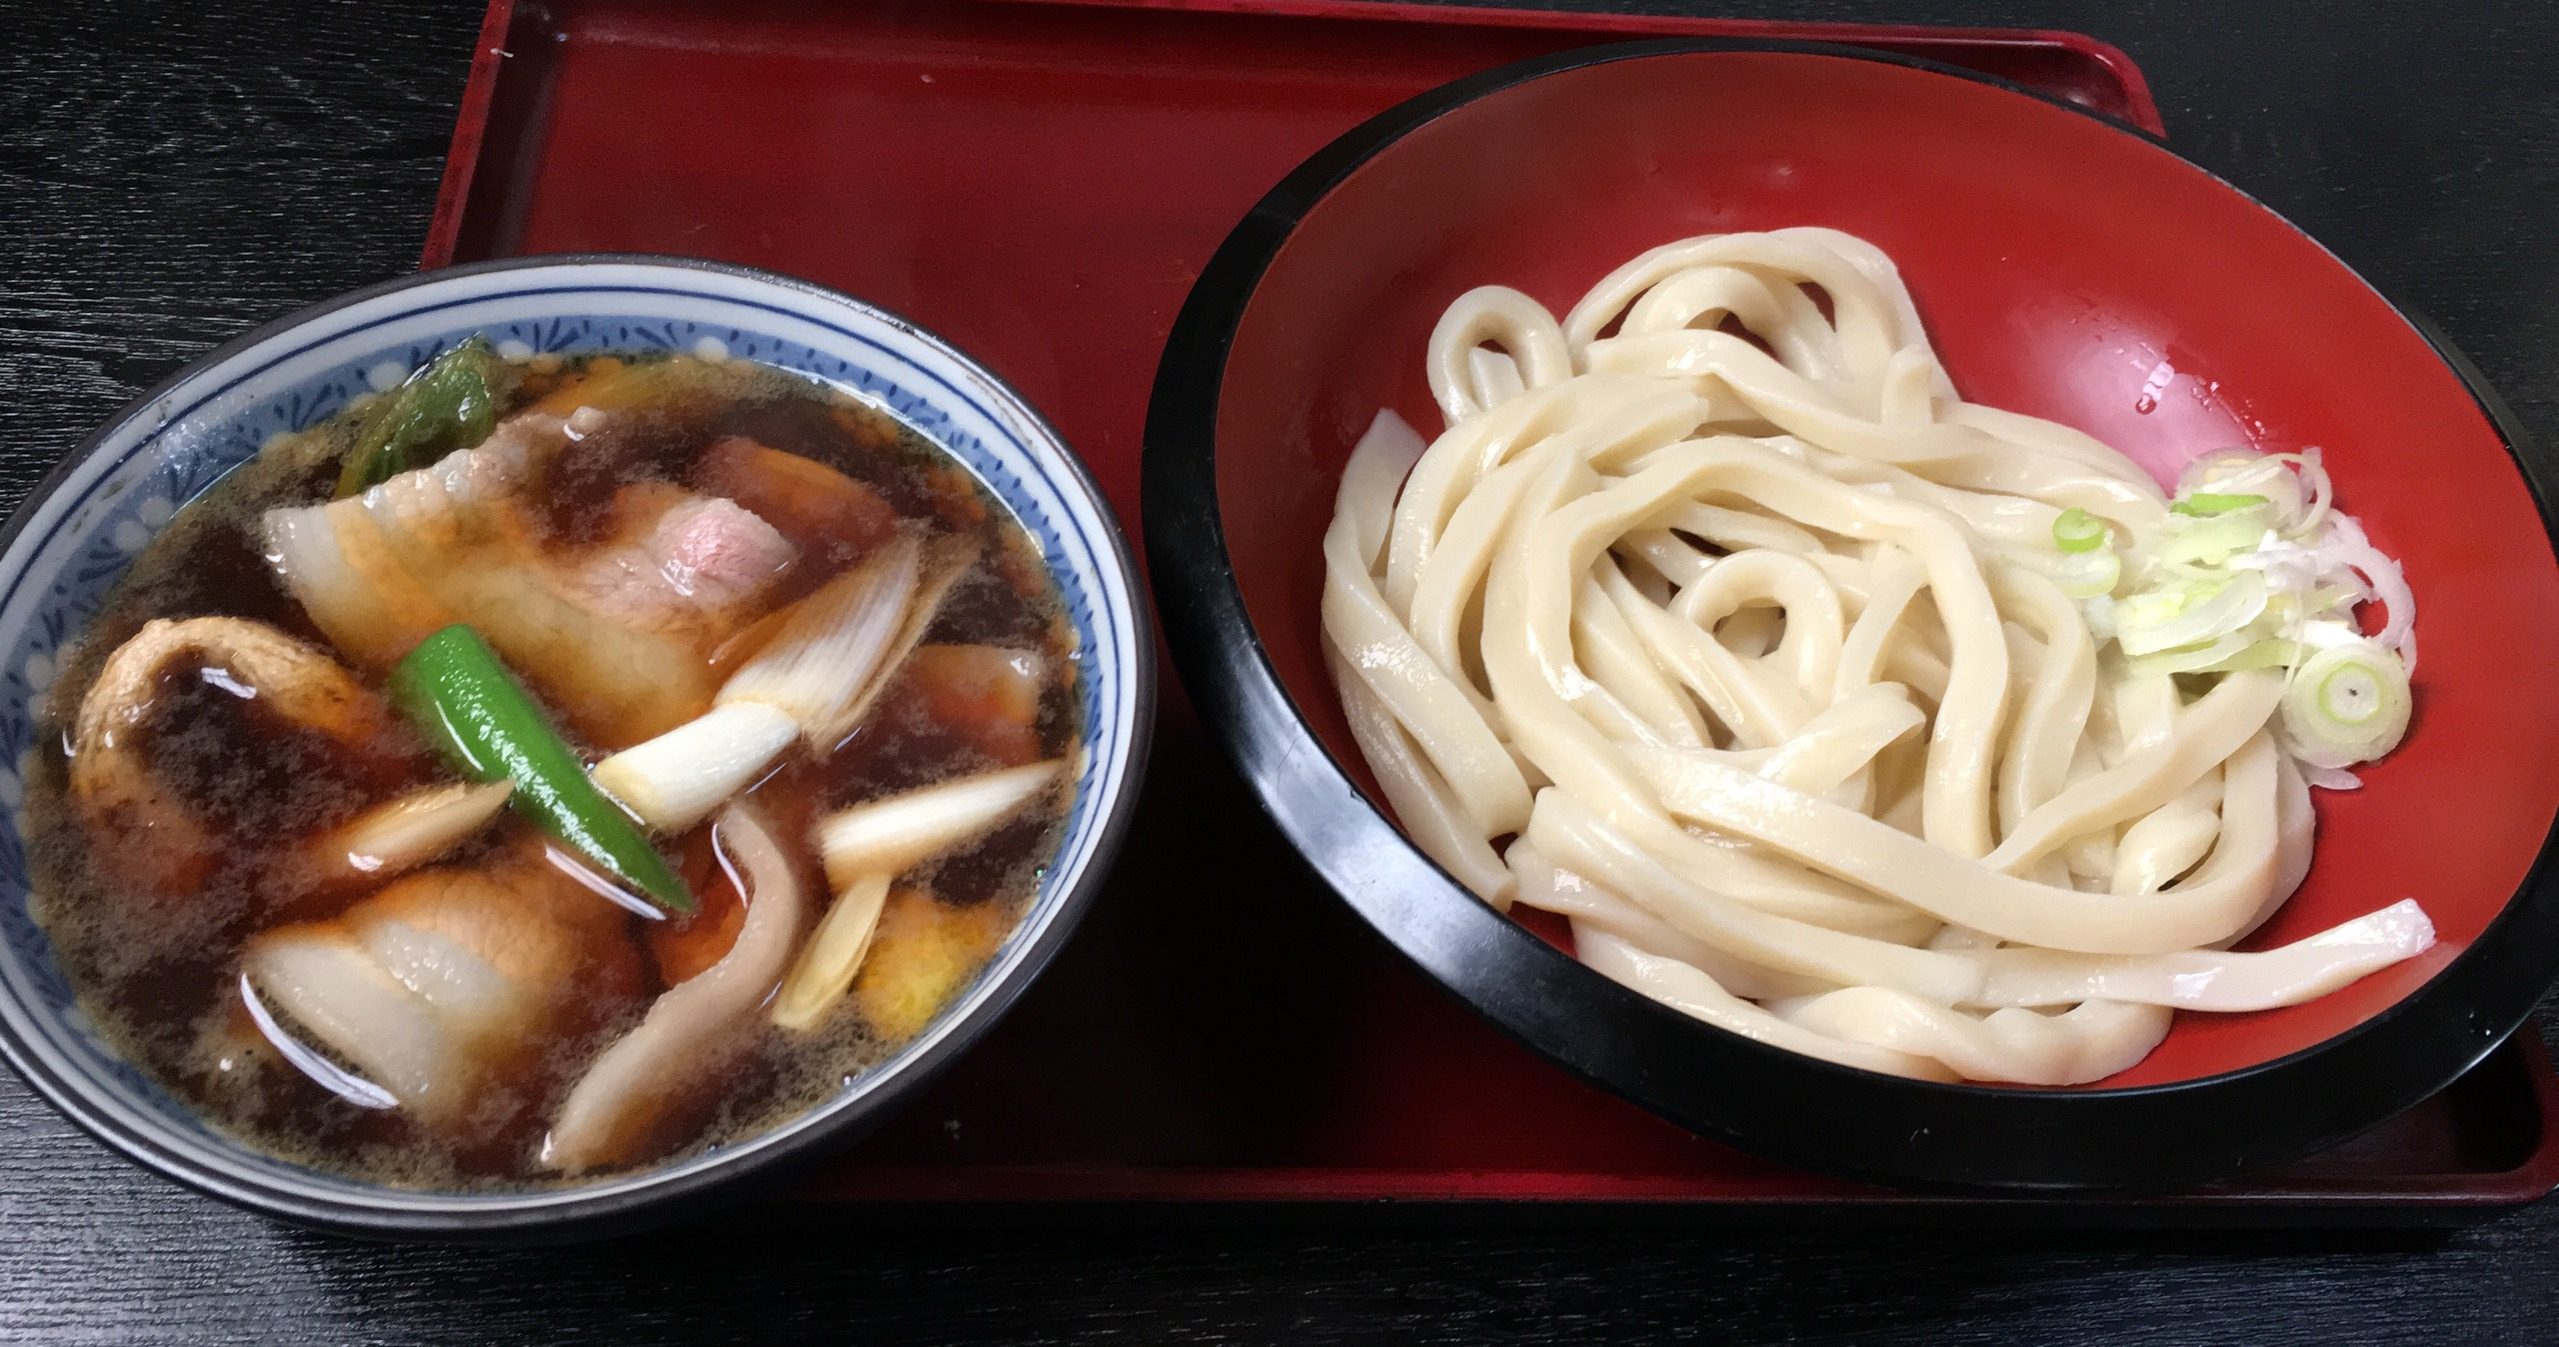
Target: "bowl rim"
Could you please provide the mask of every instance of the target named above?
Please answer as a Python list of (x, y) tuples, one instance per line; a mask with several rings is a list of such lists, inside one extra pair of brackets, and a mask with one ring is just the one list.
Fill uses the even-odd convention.
[[(502, 273), (614, 267), (728, 277), (798, 294), (816, 310), (851, 311), (892, 328), (977, 381), (980, 392), (1032, 430), (1025, 447), (1059, 473), (1061, 498), (1083, 501), (1101, 526), (1088, 531), (1105, 592), (1114, 582), (1125, 598), (1134, 666), (1121, 669), (1132, 699), (1128, 747), (1085, 865), (981, 998), (876, 1086), (822, 1101), (800, 1117), (681, 1172), (622, 1175), (599, 1184), (499, 1194), (426, 1194), (374, 1185), (364, 1189), (406, 1198), (408, 1205), (384, 1207), (366, 1196), (291, 1188), (254, 1170), (214, 1168), (166, 1138), (146, 1110), (101, 1106), (101, 1097), (122, 1093), (60, 1063), (52, 1047), (25, 1030), (45, 1014), (0, 987), (0, 1056), (55, 1110), (129, 1160), (190, 1189), (292, 1224), (355, 1237), (523, 1244), (598, 1238), (665, 1223), (758, 1192), (871, 1131), (916, 1096), (1003, 1018), (1074, 934), (1103, 887), (1132, 822), (1150, 753), (1157, 685), (1152, 618), (1125, 528), (1084, 460), (1055, 426), (1012, 386), (956, 346), (899, 313), (804, 279), (742, 264), (673, 255), (619, 252), (576, 252), (491, 259), (402, 275), (311, 304), (224, 341), (152, 385), (89, 433), (35, 484), (0, 526), (0, 553), (6, 553), (45, 503), (111, 439), (214, 368), (352, 307), (402, 292)], [(216, 1145), (253, 1153), (255, 1148), (219, 1133)]]
[[(1145, 439), (1142, 498), (1157, 606), (1181, 682), (1268, 816), (1330, 888), (1397, 949), (1506, 1034), (1581, 1078), (1690, 1130), (1798, 1166), (1926, 1189), (2004, 1193), (2170, 1190), (2301, 1157), (2377, 1125), (2445, 1087), (2516, 1031), (2559, 975), (2559, 930), (2559, 800), (2541, 846), (2513, 894), (2472, 944), (2407, 995), (2349, 1029), (2284, 1055), (2214, 1075), (2128, 1087), (2058, 1089), (1910, 1080), (1805, 1057), (1696, 1020), (1589, 970), (1474, 897), (1402, 835), (1314, 733), (1265, 653), (1232, 572), (1217, 481), (1217, 418), (1229, 350), (1266, 270), (1306, 216), (1372, 158), (1456, 109), (1537, 79), (1623, 61), (1755, 52), (1883, 64), (1986, 87), (2080, 115), (2164, 154), (2297, 234), (2404, 320), (2457, 377), (2503, 444), (2559, 557), (2551, 489), (2531, 464), (2524, 429), (2477, 368), (2436, 328), (2273, 209), (2134, 125), (2004, 79), (1911, 56), (1825, 42), (1671, 37), (1585, 48), (1520, 61), (1446, 84), (1381, 113), (1317, 151), (1256, 204), (1203, 269), (1175, 323), (1154, 386)], [(1396, 894), (1373, 893), (1353, 857), (1388, 858)]]

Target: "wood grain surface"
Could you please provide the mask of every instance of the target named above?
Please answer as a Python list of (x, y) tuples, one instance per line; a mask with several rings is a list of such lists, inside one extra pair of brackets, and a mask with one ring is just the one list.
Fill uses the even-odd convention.
[[(2559, 1203), (2447, 1237), (2366, 1234), (1773, 1233), (1599, 1221), (1540, 1228), (1493, 1211), (1416, 1227), (1352, 1221), (1048, 1224), (774, 1207), (614, 1246), (498, 1253), (360, 1245), (288, 1231), (178, 1190), (117, 1161), (0, 1072), (0, 1341), (45, 1343), (416, 1342), (615, 1344), (845, 1338), (923, 1342), (1486, 1342), (1690, 1337), (1709, 1342), (1960, 1344), (2148, 1342), (2469, 1344), (2559, 1342)], [(474, 0), (250, 0), (78, 5), (0, 2), (0, 508), (132, 395), (215, 342), (307, 302), (405, 270), (417, 252), (480, 11)], [(2496, 382), (2543, 444), (2559, 444), (2559, 13), (2547, 0), (2477, 0), (2461, 5), (2215, 0), (1763, 0), (1694, 10), (1760, 16), (2070, 27), (2122, 44), (2151, 75), (2177, 147), (2303, 224), (2394, 295), (2432, 315)]]

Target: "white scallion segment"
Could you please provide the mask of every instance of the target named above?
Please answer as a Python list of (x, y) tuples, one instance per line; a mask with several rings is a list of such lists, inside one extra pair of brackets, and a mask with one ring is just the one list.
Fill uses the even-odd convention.
[(2395, 655), (2372, 640), (2330, 646), (2314, 653), (2295, 670), (2280, 712), (2281, 734), (2294, 755), (2309, 766), (2335, 769), (2377, 759), (2396, 747), (2407, 730), (2412, 714), (2412, 696), (2405, 667)]
[(917, 592), (921, 551), (914, 539), (901, 535), (794, 606), (778, 632), (720, 689), (715, 702), (722, 706), (748, 700), (779, 709), (797, 724), (814, 751), (827, 752), (851, 730), (865, 695), (890, 662), (889, 655), (907, 625)]
[(921, 562), (921, 574), (903, 624), (890, 639), (868, 684), (841, 706), (834, 720), (808, 739), (813, 752), (827, 754), (867, 718), (869, 712), (936, 620), (942, 604), (958, 581), (966, 575), (978, 557), (976, 545), (964, 539), (945, 538), (928, 548)]
[(2174, 487), (2174, 496), (2185, 497), (2201, 493), (2229, 492), (2267, 495), (2271, 501), (2279, 498), (2260, 483), (2261, 478), (2288, 477), (2279, 461), (2244, 447), (2231, 446), (2203, 452), (2182, 467)]
[(310, 843), (317, 870), (325, 876), (384, 879), (433, 861), (479, 832), (503, 809), (513, 789), (510, 781), (483, 784), (457, 783), (423, 789), (373, 807)]
[(799, 737), (817, 754), (829, 752), (853, 731), (929, 627), (945, 596), (976, 558), (973, 545), (937, 543), (930, 556), (910, 538), (899, 537), (795, 606), (777, 633), (723, 686), (710, 713), (607, 759), (594, 770), (595, 780), (649, 826), (668, 833), (690, 827), (750, 786)]
[(869, 949), (893, 876), (873, 872), (857, 875), (837, 893), (834, 902), (785, 979), (771, 1011), (772, 1023), (787, 1030), (806, 1031), (821, 1025), (850, 988)]
[(822, 820), (816, 831), (829, 883), (841, 892), (861, 875), (877, 873), (895, 876), (938, 854), (964, 844), (1006, 820), (1050, 789), (1061, 774), (1062, 760), (1051, 761), (972, 776), (861, 804)]
[(803, 731), (799, 722), (780, 709), (762, 702), (738, 701), (719, 705), (691, 722), (605, 759), (591, 771), (594, 781), (648, 827), (668, 834), (689, 829), (754, 783)]

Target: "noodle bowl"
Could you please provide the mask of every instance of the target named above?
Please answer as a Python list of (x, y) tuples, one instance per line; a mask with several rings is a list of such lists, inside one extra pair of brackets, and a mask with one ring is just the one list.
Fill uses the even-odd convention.
[[(1825, 229), (1695, 238), (1645, 253), (1608, 276), (1560, 321), (1521, 293), (1488, 286), (1460, 297), (1433, 332), (1426, 367), (1448, 428), (1431, 444), (1383, 413), (1347, 466), (1325, 547), (1324, 632), (1337, 686), (1360, 749), (1414, 842), (1480, 898), (1568, 916), (1578, 956), (1605, 975), (1724, 1028), (1832, 1061), (1900, 1075), (2068, 1085), (2129, 1068), (2163, 1038), (2174, 1010), (2233, 1011), (2297, 1003), (2426, 949), (2433, 930), (2414, 902), (2400, 902), (2279, 950), (2230, 952), (2300, 884), (2313, 846), (2308, 778), (2387, 751), (2398, 728), (2331, 753), (2304, 718), (2299, 678), (2338, 604), (2386, 594), (2395, 642), (2369, 651), (2350, 631), (2329, 644), (2362, 661), (2339, 696), (2404, 728), (2410, 610), (2394, 570), (2284, 466), (2235, 463), (2172, 500), (2129, 459), (2069, 428), (1961, 400), (1889, 258), (1861, 240)], [(2245, 499), (2280, 524), (2197, 572), (2194, 516)], [(2091, 580), (2081, 533), (2111, 567), (2117, 539), (2142, 577), (2188, 576), (2184, 592)], [(2327, 591), (2342, 566), (2372, 581), (2344, 599)]]

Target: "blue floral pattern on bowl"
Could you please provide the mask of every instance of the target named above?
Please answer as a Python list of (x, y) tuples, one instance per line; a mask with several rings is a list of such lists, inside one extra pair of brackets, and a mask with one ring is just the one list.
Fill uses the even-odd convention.
[[(547, 1204), (661, 1187), (783, 1142), (937, 1052), (938, 1043), (1012, 977), (1073, 896), (1097, 879), (1133, 798), (1151, 712), (1153, 653), (1122, 537), (1098, 491), (1054, 432), (994, 377), (904, 320), (818, 288), (734, 267), (640, 258), (575, 258), (456, 269), (368, 291), (249, 334), (157, 388), (66, 463), (14, 518), (0, 562), (0, 800), (13, 826), (0, 830), (0, 1025), (13, 1060), (61, 1106), (112, 1142), (217, 1193), (275, 1209), (260, 1197), (286, 1192), (308, 1211), (354, 1202), (424, 1214), (493, 1207), (533, 1217)], [(186, 503), (278, 435), (311, 428), (473, 334), (486, 334), (505, 355), (641, 350), (754, 360), (802, 372), (851, 391), (945, 447), (1017, 515), (1048, 560), (1076, 635), (1087, 749), (1064, 838), (1028, 914), (984, 973), (914, 1041), (828, 1102), (763, 1137), (651, 1171), (571, 1191), (516, 1194), (393, 1193), (259, 1154), (214, 1131), (108, 1048), (84, 1017), (29, 909), (30, 881), (19, 823), (38, 704), (64, 656), (136, 553)]]

